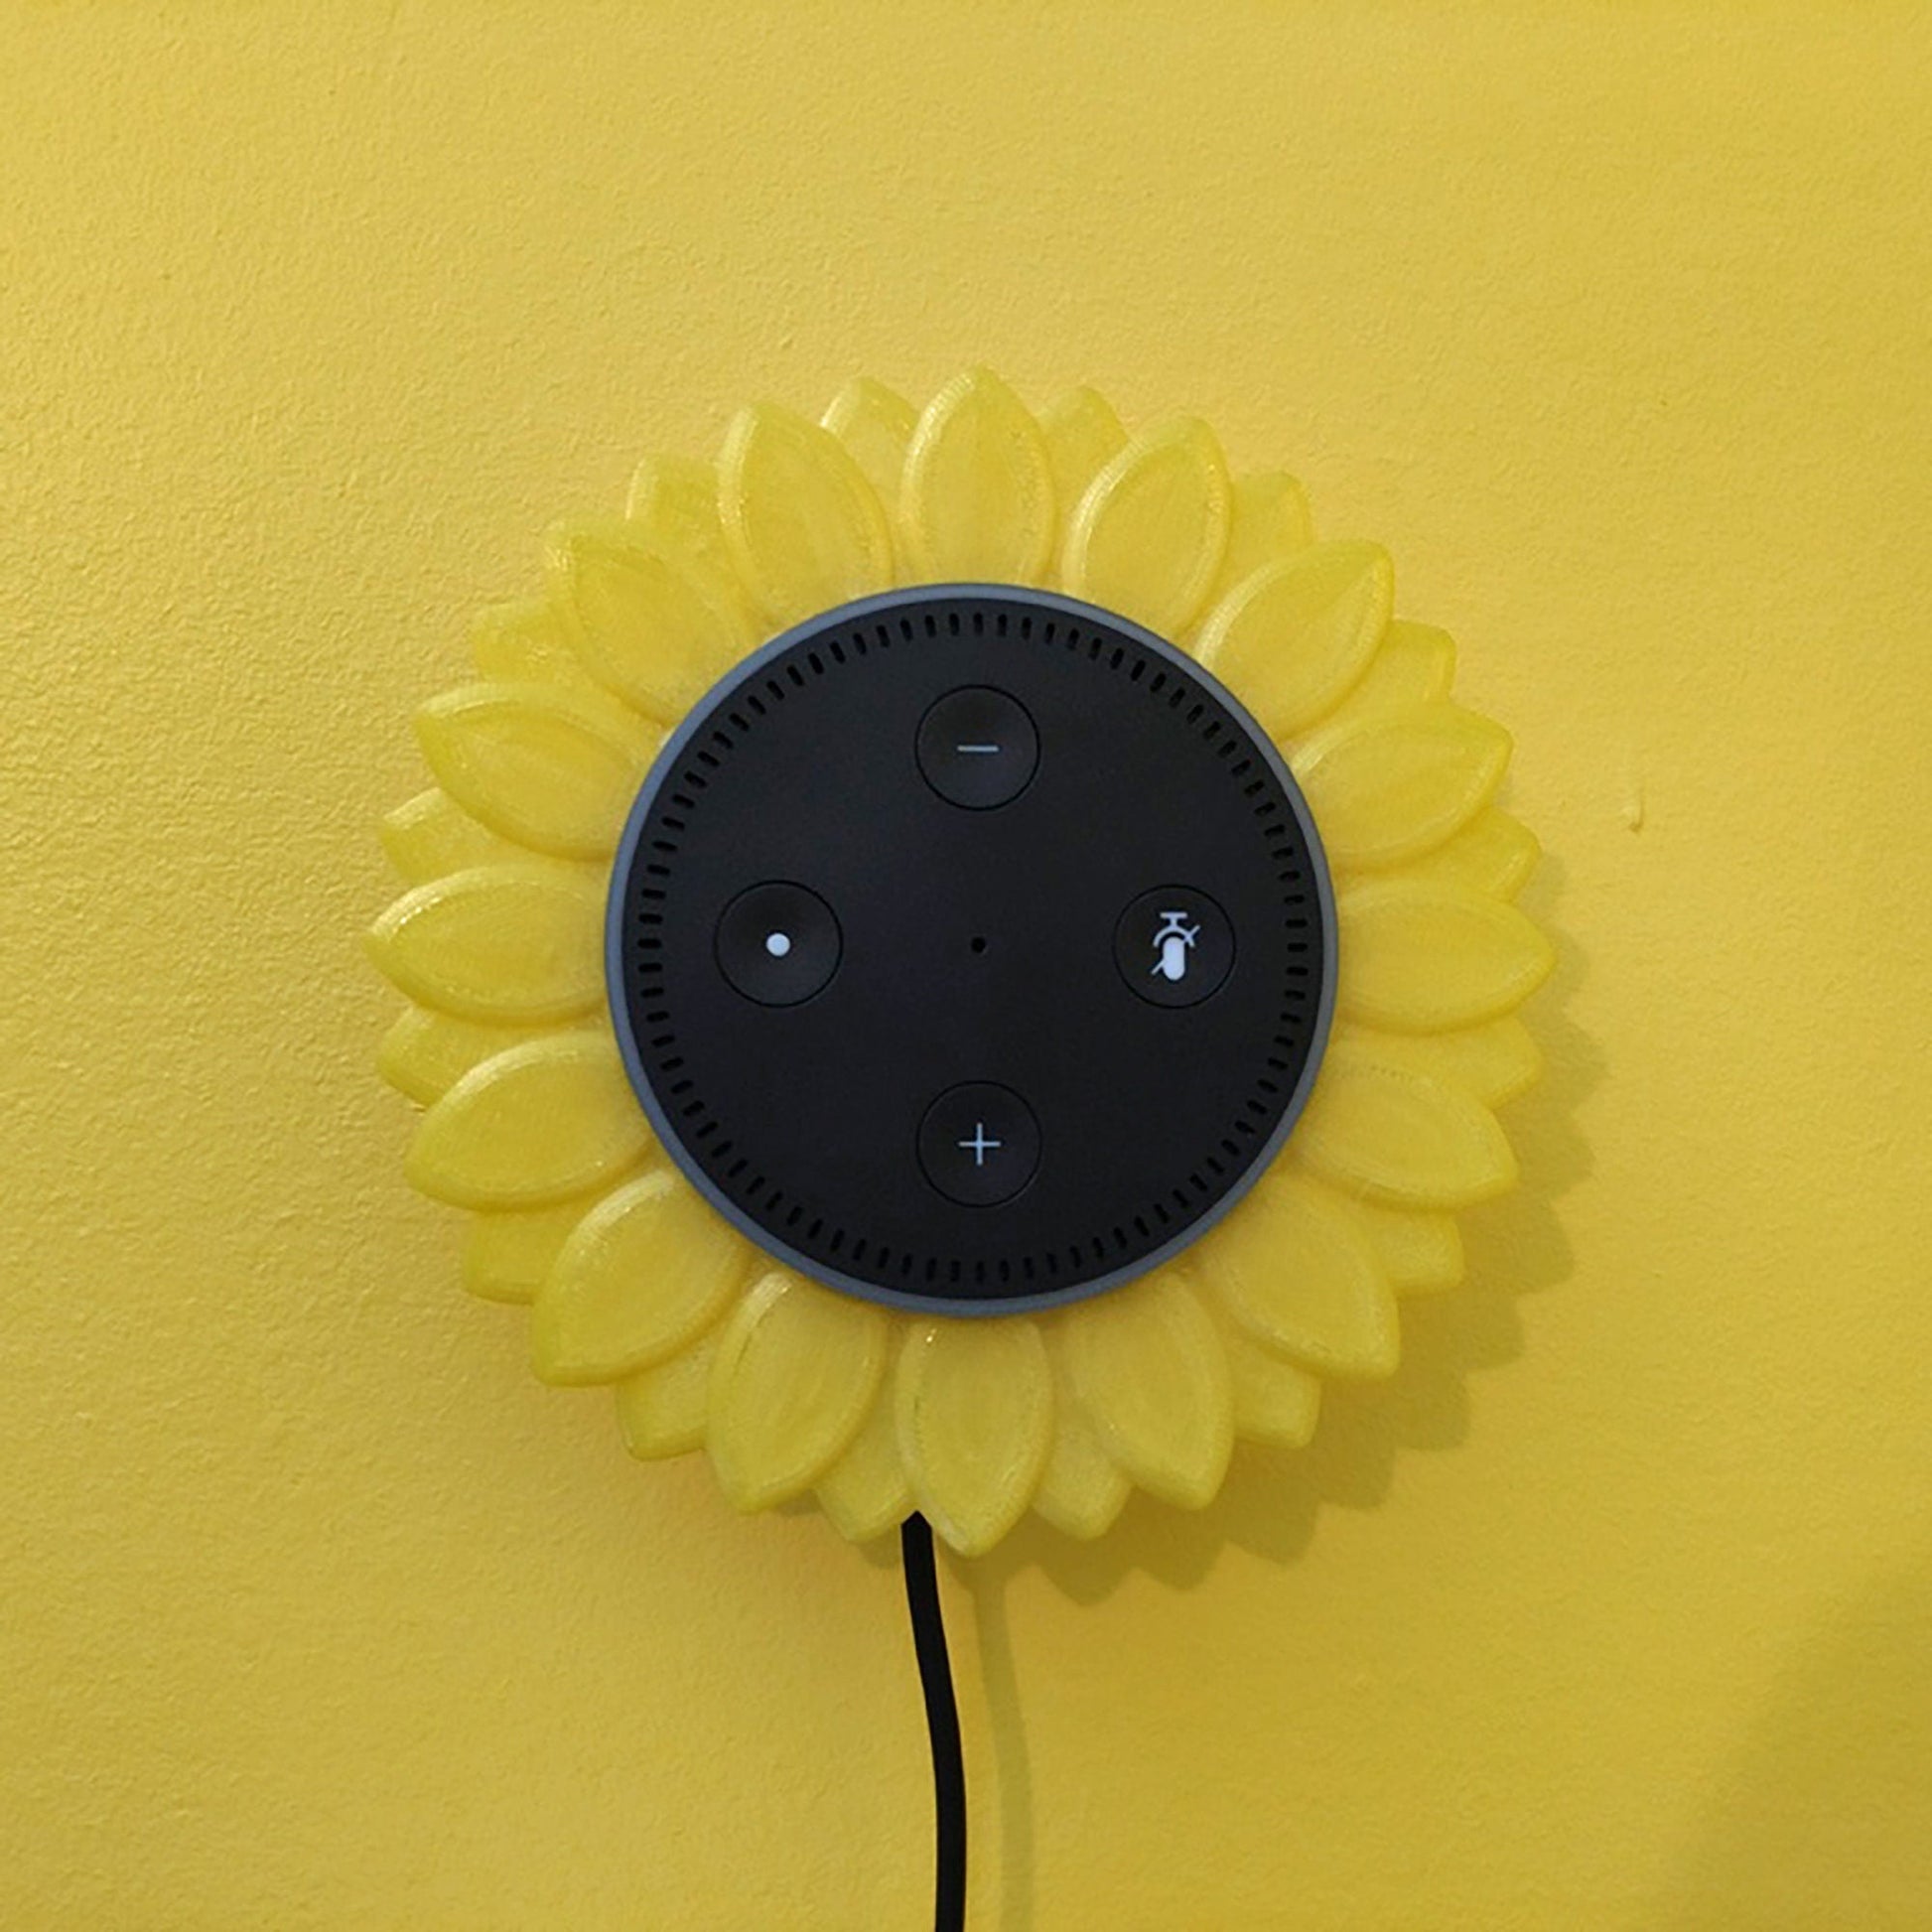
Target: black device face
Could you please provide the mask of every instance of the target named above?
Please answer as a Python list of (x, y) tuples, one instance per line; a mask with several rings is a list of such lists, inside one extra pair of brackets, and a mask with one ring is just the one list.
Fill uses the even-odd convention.
[(1221, 686), (1186, 655), (1123, 619), (1066, 598), (1006, 586), (952, 585), (890, 593), (814, 617), (728, 673), (667, 742), (639, 793), (615, 868), (607, 938), (611, 1009), (632, 1082), (665, 1148), (704, 1194), (759, 1245), (818, 1281), (881, 1303), (947, 1313), (1000, 1312), (1075, 1300), (1139, 1275), (1186, 1245), (1233, 1202), (1277, 1151), (1306, 1098), (1329, 1024), (1336, 952), (1328, 874), (1303, 800), (1273, 745)]

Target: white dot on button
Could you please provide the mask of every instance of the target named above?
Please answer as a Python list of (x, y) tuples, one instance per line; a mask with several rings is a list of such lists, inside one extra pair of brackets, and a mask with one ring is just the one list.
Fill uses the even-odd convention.
[(780, 930), (774, 930), (766, 935), (764, 942), (764, 949), (772, 958), (782, 958), (791, 951), (792, 941), (788, 934)]

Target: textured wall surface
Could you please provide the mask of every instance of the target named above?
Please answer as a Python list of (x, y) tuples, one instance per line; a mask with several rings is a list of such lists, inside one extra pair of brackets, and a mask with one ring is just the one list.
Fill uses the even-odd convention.
[(895, 1563), (848, 1551), (814, 1518), (737, 1521), (701, 1467), (630, 1465), (601, 1398), (546, 1393), (525, 1371), (520, 1316), (462, 1299), (451, 1222), (401, 1183), (407, 1112), (369, 1070), (390, 1006), (354, 941), (390, 891), (372, 821), (421, 782), (406, 711), (458, 671), (468, 609), (527, 585), (550, 516), (616, 500), (644, 448), (707, 449), (749, 393), (814, 408), (860, 367), (917, 395), (983, 357), (1035, 401), (1091, 378), (1132, 415), (1198, 409), (1242, 463), (1297, 467), (1324, 531), (1387, 541), (1406, 610), (1457, 633), (1467, 691), (1518, 735), (1513, 800), (1552, 853), (1531, 901), (1562, 932), (1563, 969), (1533, 1010), (1553, 1076), (1512, 1114), (1528, 1186), (1470, 1219), (1471, 1287), (1412, 1314), (1399, 1378), (1334, 1400), (1308, 1453), (1241, 1459), (1221, 1504), (1197, 1519), (1140, 1502), (1096, 1549), (1034, 1530), (948, 1578), (975, 1801), (975, 1925), (986, 1928), (1887, 1928), (1932, 1924), (1932, 1141), (1928, 1125), (1928, 630), (1932, 625), (1932, 34), (1921, 9), (1673, 10), (1203, 7), (376, 8), (8, 9), (0, 21), (0, 1922), (19, 1928), (916, 1927), (927, 1915), (927, 1769)]

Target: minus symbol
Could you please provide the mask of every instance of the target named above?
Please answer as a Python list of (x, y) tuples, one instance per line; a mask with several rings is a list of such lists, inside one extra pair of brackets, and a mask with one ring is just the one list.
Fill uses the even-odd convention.
[(998, 755), (1003, 748), (997, 744), (956, 744), (955, 749), (957, 753), (968, 755)]

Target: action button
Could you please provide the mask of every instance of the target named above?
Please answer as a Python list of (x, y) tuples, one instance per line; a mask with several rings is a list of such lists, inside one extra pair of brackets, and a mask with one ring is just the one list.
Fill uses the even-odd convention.
[(1040, 1139), (1037, 1122), (1024, 1100), (1008, 1088), (993, 1083), (969, 1083), (949, 1089), (932, 1104), (918, 1128), (917, 1145), (920, 1164), (930, 1183), (952, 1201), (971, 1206), (1000, 1204), (1017, 1196), (1032, 1179), (1039, 1161)]
[(994, 688), (977, 686), (958, 689), (937, 700), (925, 713), (916, 737), (916, 759), (924, 778), (941, 797), (963, 808), (982, 810), (1004, 805), (1019, 795), (1031, 781), (1038, 760), (1038, 736), (1031, 716), (1015, 698)]
[(732, 900), (719, 920), (714, 944), (719, 967), (730, 984), (746, 998), (771, 1008), (796, 1005), (814, 996), (830, 981), (839, 964), (842, 941), (837, 920), (824, 900), (804, 887), (786, 882), (771, 882), (752, 887)]
[(1185, 887), (1168, 886), (1140, 895), (1126, 909), (1115, 928), (1114, 945), (1115, 961), (1125, 982), (1140, 998), (1159, 1006), (1177, 1008), (1199, 1004), (1219, 989), (1231, 970), (1235, 951), (1233, 929), (1219, 905), (1205, 895)]

